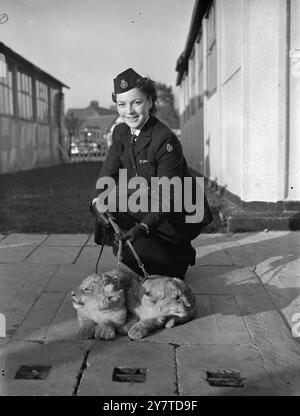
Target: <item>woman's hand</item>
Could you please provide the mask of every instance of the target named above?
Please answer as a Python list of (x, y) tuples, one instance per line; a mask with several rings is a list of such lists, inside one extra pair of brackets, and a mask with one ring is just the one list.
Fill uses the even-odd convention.
[(110, 224), (108, 220), (108, 212), (107, 207), (96, 198), (91, 202), (90, 209), (90, 211), (93, 213), (96, 218), (97, 222), (103, 226), (109, 228), (110, 226)]
[(140, 224), (138, 224), (133, 227), (127, 232), (122, 234), (121, 237), (122, 241), (130, 241), (132, 245), (133, 244), (140, 238), (145, 237), (147, 233), (147, 229), (143, 226)]

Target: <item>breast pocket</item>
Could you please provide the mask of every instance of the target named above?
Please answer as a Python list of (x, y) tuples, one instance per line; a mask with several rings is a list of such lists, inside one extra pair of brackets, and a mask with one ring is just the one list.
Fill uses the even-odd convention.
[(152, 178), (150, 177), (156, 176), (156, 170), (157, 172), (156, 166), (155, 164), (147, 159), (139, 158), (137, 161), (138, 165), (137, 169), (138, 167), (139, 176), (143, 176), (148, 181)]

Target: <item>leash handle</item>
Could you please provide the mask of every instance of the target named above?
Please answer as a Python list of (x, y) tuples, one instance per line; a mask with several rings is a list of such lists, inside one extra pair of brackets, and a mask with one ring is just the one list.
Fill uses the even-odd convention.
[[(119, 276), (119, 266), (122, 259), (122, 243), (120, 229), (116, 223), (114, 222), (110, 216), (108, 216), (108, 220), (113, 228), (118, 237), (119, 243), (118, 251), (117, 256), (117, 276)], [(148, 279), (149, 275), (146, 271), (144, 266), (135, 250), (132, 245), (130, 241), (127, 240), (127, 243), (140, 268), (142, 269), (144, 275), (144, 279)]]

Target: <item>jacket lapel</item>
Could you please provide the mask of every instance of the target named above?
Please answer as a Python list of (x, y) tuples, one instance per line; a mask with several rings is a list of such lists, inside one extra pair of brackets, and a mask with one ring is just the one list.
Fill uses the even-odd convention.
[(124, 146), (132, 164), (133, 167), (135, 164), (135, 160), (133, 150), (131, 143), (131, 131), (129, 127), (128, 128), (126, 134), (124, 135), (123, 142)]
[(134, 147), (135, 154), (138, 154), (142, 149), (146, 147), (151, 140), (152, 138), (152, 131), (156, 121), (155, 117), (151, 116), (150, 115), (149, 119), (142, 129), (139, 135), (138, 136), (136, 143)]

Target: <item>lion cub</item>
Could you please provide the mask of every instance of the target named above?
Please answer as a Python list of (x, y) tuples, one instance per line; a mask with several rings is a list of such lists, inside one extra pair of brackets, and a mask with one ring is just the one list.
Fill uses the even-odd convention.
[(119, 333), (127, 334), (132, 339), (136, 340), (147, 336), (154, 331), (164, 328), (170, 328), (176, 325), (182, 324), (187, 322), (194, 318), (196, 314), (196, 303), (195, 296), (190, 287), (185, 284), (181, 279), (156, 275), (152, 275), (149, 279), (142, 281), (131, 273), (125, 272), (123, 267), (121, 281), (126, 282), (129, 274), (131, 274), (131, 282), (128, 290), (126, 290), (127, 295), (126, 300), (128, 311), (128, 318), (125, 324), (118, 329)]
[(93, 274), (84, 279), (79, 288), (71, 293), (74, 308), (76, 309), (80, 328), (79, 333), (80, 338), (85, 339), (95, 338), (107, 340), (114, 339), (116, 335), (116, 330), (126, 322), (127, 312), (125, 301), (125, 294), (118, 281), (112, 276), (104, 274), (99, 275)]

